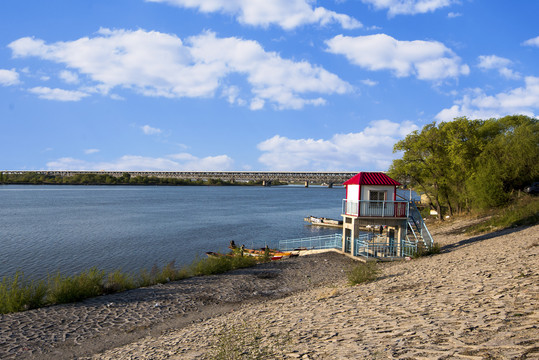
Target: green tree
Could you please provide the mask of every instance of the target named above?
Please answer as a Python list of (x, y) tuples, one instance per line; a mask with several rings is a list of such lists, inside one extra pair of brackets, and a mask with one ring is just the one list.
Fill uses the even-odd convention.
[(128, 183), (130, 183), (131, 175), (130, 173), (126, 172), (125, 171), (122, 175), (122, 177), (120, 179), (122, 183), (130, 184)]
[[(539, 125), (537, 119), (519, 115), (520, 116), (508, 116), (498, 120), (495, 125), (488, 123), (496, 120), (489, 120), (486, 125), (488, 129), (489, 139), (482, 152), (476, 159), (474, 168), (467, 181), (473, 196), (474, 206), (480, 208), (485, 208), (503, 205), (507, 202), (514, 191), (522, 189), (525, 185), (539, 179)], [(492, 128), (497, 130), (497, 134), (492, 136)]]
[(528, 183), (539, 180), (539, 127), (537, 119), (515, 114), (500, 119), (478, 120), (470, 120), (464, 117), (458, 118), (451, 122), (434, 123), (428, 124), (419, 132), (415, 131), (394, 146), (394, 152), (403, 151), (403, 157), (394, 161), (390, 169), (390, 175), (409, 185), (426, 193), (441, 218), (442, 208), (446, 208), (451, 216), (454, 211), (460, 212), (474, 208), (483, 208), (502, 205), (509, 200), (513, 191), (520, 189)]
[(400, 180), (409, 186), (418, 188), (428, 196), (431, 203), (437, 211), (440, 219), (442, 212), (442, 199), (447, 198), (449, 192), (448, 183), (449, 177), (447, 173), (449, 170), (448, 154), (443, 147), (442, 133), (435, 123), (431, 123), (424, 126), (421, 132), (415, 131), (408, 135), (402, 140), (395, 144), (394, 148), (394, 152), (403, 151), (402, 159), (395, 160), (389, 170), (391, 176)]

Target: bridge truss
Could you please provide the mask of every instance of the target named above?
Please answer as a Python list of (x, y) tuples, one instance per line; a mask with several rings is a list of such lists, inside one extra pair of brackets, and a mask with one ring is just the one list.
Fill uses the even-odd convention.
[(35, 171), (2, 171), (3, 174), (16, 174), (35, 173), (40, 175), (53, 176), (62, 176), (67, 177), (85, 174), (108, 175), (116, 177), (122, 177), (126, 172), (132, 177), (140, 176), (144, 177), (175, 178), (189, 180), (207, 180), (211, 179), (236, 182), (261, 181), (266, 184), (276, 181), (290, 183), (315, 183), (333, 185), (341, 184), (358, 173), (354, 172), (282, 172), (238, 171), (93, 171), (51, 170), (37, 170)]

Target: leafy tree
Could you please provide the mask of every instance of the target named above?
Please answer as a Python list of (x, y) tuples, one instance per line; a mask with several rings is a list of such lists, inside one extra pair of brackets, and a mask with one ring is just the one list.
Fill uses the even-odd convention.
[(410, 186), (419, 188), (422, 192), (426, 193), (430, 201), (435, 207), (441, 217), (442, 198), (447, 196), (448, 191), (447, 186), (448, 175), (446, 175), (448, 162), (447, 155), (441, 146), (441, 133), (434, 122), (426, 125), (420, 132), (415, 131), (410, 134), (404, 139), (395, 144), (393, 152), (404, 151), (402, 159), (395, 160), (390, 169), (390, 175), (399, 179)]
[(539, 126), (537, 120), (524, 116), (509, 116), (498, 120), (498, 134), (487, 143), (482, 153), (477, 157), (475, 167), (468, 180), (468, 184), (474, 197), (474, 205), (479, 208), (485, 208), (503, 205), (510, 198), (510, 194), (516, 190), (522, 189), (525, 185), (539, 179)]
[(402, 182), (427, 194), (433, 207), (437, 210), (440, 219), (442, 215), (442, 207), (447, 209), (450, 215), (475, 208), (482, 208), (502, 205), (509, 200), (511, 192), (539, 179), (539, 127), (537, 119), (515, 114), (500, 119), (478, 120), (470, 120), (464, 117), (458, 118), (451, 122), (433, 123), (425, 125), (421, 131), (414, 131), (394, 146), (394, 152), (403, 151), (402, 159), (395, 159), (390, 168), (390, 174)]

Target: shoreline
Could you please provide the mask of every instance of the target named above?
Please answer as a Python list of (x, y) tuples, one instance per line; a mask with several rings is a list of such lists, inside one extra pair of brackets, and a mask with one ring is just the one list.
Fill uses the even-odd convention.
[(406, 261), (380, 264), (381, 274), (375, 282), (351, 287), (346, 285), (344, 268), (356, 262), (336, 253), (310, 255), (261, 265), (224, 274), (196, 278), (90, 299), (78, 304), (65, 305), (0, 316), (0, 358), (55, 359), (81, 358), (86, 359), (199, 359), (216, 346), (216, 334), (227, 326), (243, 326), (248, 319), (261, 330), (260, 344), (270, 346), (286, 338), (286, 344), (276, 358), (332, 359), (351, 358), (419, 358), (440, 359), (539, 358), (539, 338), (537, 334), (539, 319), (539, 225), (506, 230), (478, 236), (470, 236), (462, 233), (467, 221), (456, 221), (431, 230), (442, 247), (442, 254)]
[[(225, 329), (260, 329), (259, 347), (267, 348), (281, 343), (283, 349), (266, 358), (275, 359), (454, 359), (539, 359), (539, 273), (539, 225), (504, 230), (494, 233), (475, 236), (464, 235), (461, 221), (433, 230), (442, 247), (442, 254), (408, 261), (381, 264), (382, 273), (376, 282), (350, 287), (339, 282), (327, 287), (315, 288), (283, 298), (246, 306), (236, 311), (209, 319), (201, 323), (154, 337), (150, 336), (138, 342), (92, 356), (91, 359), (195, 359), (206, 358), (213, 348), (222, 346), (217, 335)], [(256, 319), (253, 326), (245, 325), (245, 319)]]
[(336, 253), (323, 254), (298, 257), (260, 264), (254, 267), (235, 270), (224, 274), (201, 276), (84, 300), (78, 303), (51, 306), (22, 312), (0, 315), (0, 359), (71, 359), (75, 357), (87, 356), (136, 341), (147, 336), (157, 335), (172, 329), (182, 328), (250, 304), (280, 298), (318, 286), (326, 285), (344, 277), (341, 270), (351, 266), (357, 262)]

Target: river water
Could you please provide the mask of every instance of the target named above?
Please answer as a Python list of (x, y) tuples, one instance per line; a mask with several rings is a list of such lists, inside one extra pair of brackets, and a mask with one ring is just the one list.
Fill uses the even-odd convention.
[(339, 230), (310, 226), (302, 220), (307, 215), (321, 216), (339, 219), (341, 212), (341, 200), (346, 196), (343, 188), (285, 186), (267, 187), (189, 187), (101, 186), (60, 186), (0, 185), (0, 276), (11, 276), (19, 269), (31, 278), (44, 278), (49, 273), (73, 274), (94, 266), (107, 271), (118, 269), (130, 272), (175, 261), (177, 265), (185, 265), (209, 251), (225, 252), (231, 240), (249, 247), (276, 246), (277, 240), (331, 234)]

